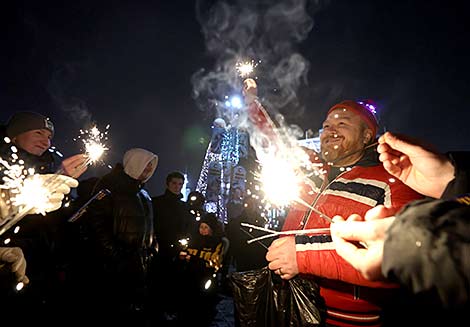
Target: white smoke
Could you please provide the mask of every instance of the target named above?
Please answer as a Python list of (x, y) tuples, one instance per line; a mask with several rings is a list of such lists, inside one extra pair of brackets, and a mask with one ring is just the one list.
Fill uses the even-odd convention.
[(207, 52), (215, 60), (213, 69), (203, 69), (192, 75), (193, 97), (196, 102), (203, 110), (220, 108), (220, 102), (227, 93), (236, 91), (241, 92), (241, 80), (235, 69), (236, 63), (241, 60), (260, 60), (261, 64), (256, 69), (256, 74), (262, 96), (262, 103), (272, 111), (278, 111), (288, 106), (290, 111), (303, 109), (297, 94), (300, 86), (307, 83), (307, 76), (310, 66), (309, 61), (301, 55), (296, 47), (307, 38), (314, 25), (312, 14), (321, 8), (325, 1), (292, 0), (264, 1), (243, 0), (233, 1), (217, 1), (197, 0), (196, 5), (196, 13), (205, 41)]
[(47, 89), (51, 97), (54, 101), (58, 108), (68, 114), (73, 121), (82, 126), (86, 126), (90, 125), (92, 116), (85, 101), (81, 99), (75, 94), (76, 90), (73, 84), (76, 77), (75, 75), (77, 67), (72, 64), (67, 64), (55, 70), (48, 84)]

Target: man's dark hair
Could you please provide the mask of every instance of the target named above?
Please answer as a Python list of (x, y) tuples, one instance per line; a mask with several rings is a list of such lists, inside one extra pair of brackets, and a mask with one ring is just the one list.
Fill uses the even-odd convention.
[(172, 178), (173, 179), (182, 179), (184, 182), (185, 178), (184, 176), (181, 172), (177, 171), (176, 171), (169, 173), (166, 178), (166, 183), (167, 187), (168, 185)]

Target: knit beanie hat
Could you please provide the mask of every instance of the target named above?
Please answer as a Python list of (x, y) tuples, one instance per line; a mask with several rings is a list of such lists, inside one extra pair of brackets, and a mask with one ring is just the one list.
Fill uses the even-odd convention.
[(346, 109), (355, 113), (361, 117), (361, 118), (367, 125), (372, 131), (374, 136), (377, 134), (378, 126), (378, 122), (374, 114), (375, 110), (375, 106), (371, 102), (370, 100), (366, 100), (357, 102), (350, 100), (346, 100), (332, 106), (327, 113), (328, 116), (333, 110), (338, 109)]
[(45, 129), (49, 130), (52, 134), (52, 138), (54, 135), (54, 125), (50, 119), (38, 113), (25, 111), (26, 112), (18, 112), (11, 116), (6, 125), (6, 133), (9, 138), (13, 138), (21, 134), (32, 130)]

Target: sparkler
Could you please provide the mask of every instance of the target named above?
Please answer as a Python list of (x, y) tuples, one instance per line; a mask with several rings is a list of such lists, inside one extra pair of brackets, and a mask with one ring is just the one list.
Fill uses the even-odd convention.
[(246, 223), (241, 223), (241, 226), (247, 227), (258, 230), (263, 231), (268, 233), (268, 234), (255, 238), (252, 239), (247, 241), (248, 244), (259, 241), (265, 239), (278, 236), (281, 235), (296, 235), (313, 234), (328, 233), (330, 230), (330, 228), (320, 228), (300, 230), (280, 231), (276, 231), (272, 230), (262, 227)]
[(35, 173), (34, 169), (25, 169), (20, 159), (19, 164), (11, 164), (0, 158), (0, 163), (4, 168), (3, 184), (0, 185), (0, 189), (8, 190), (10, 197), (6, 202), (7, 205), (10, 205), (13, 211), (18, 211), (17, 213), (5, 218), (4, 223), (0, 232), (0, 236), (4, 233), (12, 226), (27, 214), (34, 208), (41, 214), (45, 214), (49, 204), (50, 190), (46, 186), (44, 179)]
[(107, 134), (110, 126), (109, 123), (106, 127), (104, 132), (102, 132), (95, 126), (87, 130), (80, 130), (80, 134), (76, 139), (81, 139), (84, 145), (85, 154), (87, 158), (85, 165), (93, 164), (101, 160), (101, 158), (108, 149), (105, 143), (108, 139)]
[(261, 61), (256, 62), (253, 60), (249, 61), (245, 61), (245, 62), (240, 61), (236, 63), (236, 67), (235, 67), (240, 77), (245, 78), (249, 76), (253, 73), (255, 68)]

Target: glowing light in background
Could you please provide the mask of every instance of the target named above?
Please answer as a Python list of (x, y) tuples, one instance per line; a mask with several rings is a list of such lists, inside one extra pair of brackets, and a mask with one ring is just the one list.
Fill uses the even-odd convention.
[(241, 97), (237, 95), (232, 95), (234, 96), (225, 96), (225, 101), (224, 103), (227, 108), (231, 108), (240, 109), (243, 107), (243, 102)]

